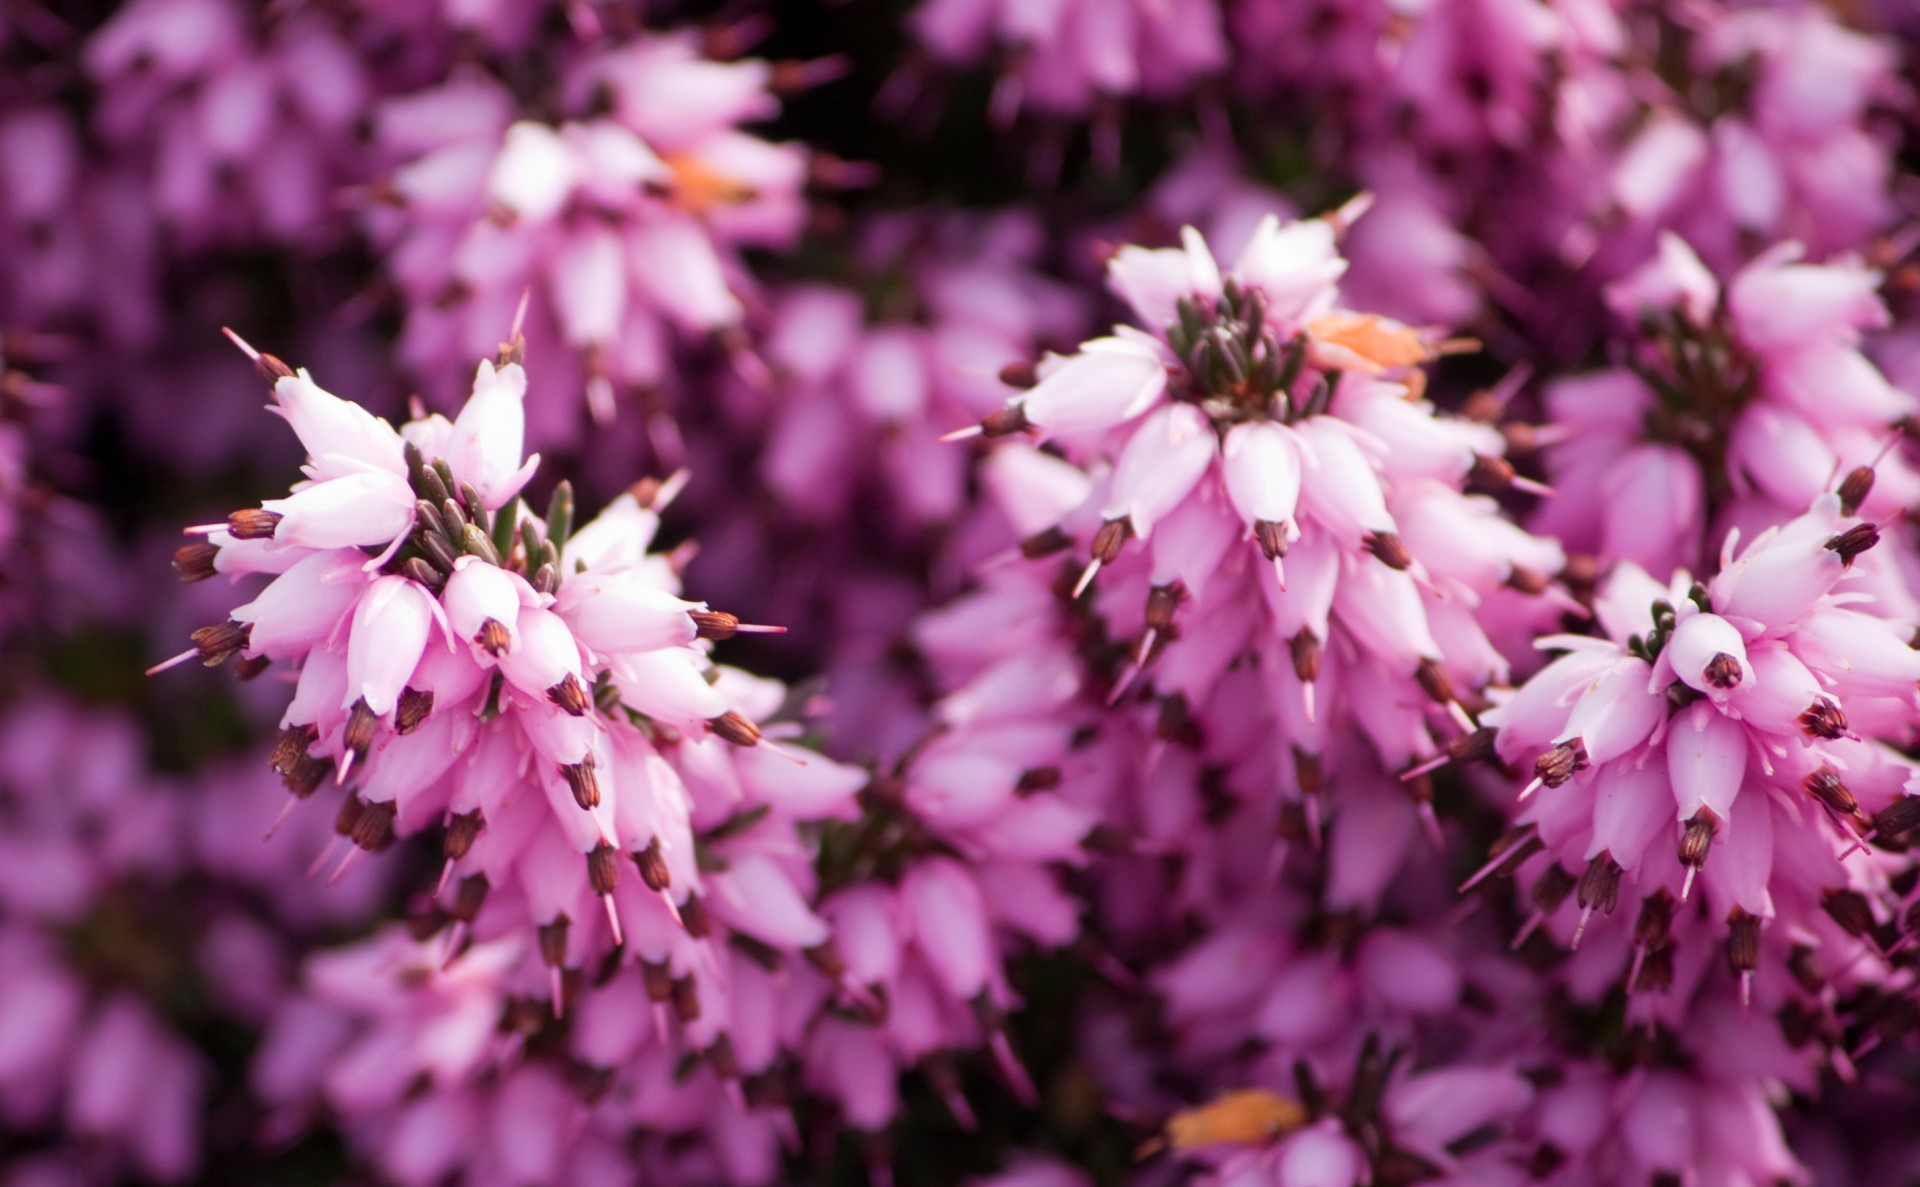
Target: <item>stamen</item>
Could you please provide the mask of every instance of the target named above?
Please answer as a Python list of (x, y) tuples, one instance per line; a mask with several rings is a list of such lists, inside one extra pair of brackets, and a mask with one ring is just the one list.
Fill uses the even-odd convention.
[(706, 724), (710, 732), (733, 744), (745, 747), (755, 746), (761, 741), (762, 735), (757, 725), (737, 711), (730, 710), (724, 714), (708, 720)]
[(595, 770), (595, 759), (589, 751), (577, 764), (561, 764), (558, 768), (577, 803), (583, 809), (589, 811), (599, 806), (601, 798)]
[(576, 717), (584, 716), (592, 705), (588, 692), (577, 675), (569, 672), (563, 680), (548, 689), (546, 694), (549, 700), (569, 715)]
[(1873, 523), (1859, 523), (1832, 537), (1823, 546), (1841, 557), (1843, 567), (1849, 567), (1858, 556), (1876, 545), (1880, 538), (1880, 529)]
[(227, 530), (235, 539), (246, 540), (271, 539), (274, 535), (277, 525), (284, 517), (279, 513), (259, 508), (248, 508), (229, 513)]

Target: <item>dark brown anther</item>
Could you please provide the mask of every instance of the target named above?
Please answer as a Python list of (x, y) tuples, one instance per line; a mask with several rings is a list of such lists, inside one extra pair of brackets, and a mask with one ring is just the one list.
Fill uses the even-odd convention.
[(296, 373), (287, 363), (270, 353), (262, 352), (252, 361), (256, 371), (268, 384), (276, 384), (280, 379), (293, 377)]
[(698, 638), (718, 641), (732, 638), (736, 634), (740, 624), (738, 617), (728, 612), (705, 610), (695, 610), (688, 613), (696, 625)]
[(1191, 749), (1198, 749), (1202, 742), (1199, 724), (1194, 717), (1189, 704), (1184, 694), (1175, 693), (1160, 699), (1155, 729), (1157, 738)]
[(1431, 804), (1435, 793), (1435, 787), (1430, 774), (1423, 772), (1415, 777), (1402, 779), (1402, 788), (1416, 804)]
[(1060, 786), (1063, 776), (1059, 768), (1054, 766), (1042, 766), (1028, 769), (1022, 772), (1014, 788), (1016, 794), (1024, 797), (1035, 793), (1054, 789)]
[(602, 842), (587, 854), (587, 864), (590, 884), (596, 895), (609, 896), (618, 883), (619, 877), (621, 852), (612, 846)]
[(215, 667), (226, 662), (246, 646), (250, 637), (251, 625), (230, 621), (201, 628), (191, 633), (190, 640), (198, 650), (200, 659), (204, 666)]
[(523, 334), (516, 334), (509, 340), (498, 344), (496, 356), (496, 367), (502, 367), (524, 363), (526, 351), (526, 342)]
[(1678, 850), (1678, 858), (1682, 865), (1698, 869), (1705, 864), (1712, 843), (1717, 832), (1719, 818), (1712, 809), (1702, 806), (1686, 824)]
[(1560, 743), (1545, 752), (1536, 760), (1535, 773), (1546, 787), (1559, 787), (1590, 764), (1582, 739), (1575, 738)]
[(980, 426), (982, 435), (988, 438), (1003, 437), (1023, 432), (1032, 426), (1021, 405), (1013, 405), (994, 412), (983, 419)]
[(1530, 892), (1532, 901), (1543, 913), (1550, 915), (1557, 911), (1577, 885), (1576, 877), (1556, 862), (1548, 866), (1536, 880)]
[(670, 872), (663, 856), (659, 840), (655, 836), (642, 851), (633, 854), (633, 860), (646, 886), (651, 890), (657, 892), (666, 890), (670, 884)]
[(761, 736), (759, 728), (750, 720), (736, 711), (730, 710), (724, 714), (708, 720), (706, 724), (710, 732), (735, 745), (750, 747), (757, 744)]
[(1550, 579), (1539, 571), (1515, 564), (1511, 569), (1505, 583), (1508, 587), (1528, 596), (1537, 596), (1549, 589)]
[(683, 1024), (695, 1021), (701, 1016), (701, 1004), (696, 984), (692, 976), (688, 975), (673, 979), (671, 986), (671, 1000), (677, 1016)]
[(1450, 679), (1437, 661), (1429, 658), (1422, 658), (1417, 665), (1414, 675), (1416, 681), (1429, 698), (1437, 704), (1446, 705), (1454, 700), (1455, 694)]
[(263, 673), (271, 666), (272, 662), (267, 656), (261, 655), (241, 659), (234, 668), (234, 674), (239, 681), (244, 682), (253, 680)]
[(711, 922), (703, 901), (699, 893), (690, 891), (686, 902), (680, 905), (680, 912), (683, 925), (688, 935), (695, 939), (707, 939), (711, 933)]
[(1135, 533), (1129, 517), (1104, 521), (1094, 535), (1090, 550), (1092, 558), (1103, 564), (1111, 564), (1118, 558), (1126, 541)]
[(476, 808), (470, 811), (454, 815), (450, 820), (443, 842), (443, 856), (448, 860), (457, 861), (466, 855), (485, 826), (485, 818), (481, 809)]
[(408, 687), (403, 689), (396, 706), (394, 717), (395, 729), (398, 734), (405, 735), (414, 731), (425, 721), (432, 711), (435, 695), (430, 691), (421, 691)]
[(546, 695), (551, 702), (568, 714), (577, 717), (584, 716), (593, 705), (587, 690), (577, 675), (569, 672), (563, 680), (548, 689)]
[(1035, 386), (1038, 381), (1035, 365), (1030, 362), (1014, 362), (1004, 365), (998, 372), (999, 381), (1009, 387), (1024, 390)]
[(1850, 516), (1856, 514), (1873, 489), (1875, 478), (1873, 467), (1862, 465), (1851, 470), (1840, 485), (1838, 492), (1840, 497), (1842, 513)]
[(1544, 843), (1531, 825), (1524, 825), (1505, 834), (1490, 847), (1489, 858), (1498, 860), (1492, 871), (1493, 875), (1500, 877), (1512, 877), (1526, 860), (1544, 849)]
[(598, 806), (601, 799), (593, 754), (587, 753), (578, 764), (560, 764), (559, 769), (577, 803), (582, 809), (591, 810)]
[(1807, 792), (1830, 810), (1843, 817), (1851, 817), (1859, 811), (1857, 799), (1843, 781), (1836, 770), (1827, 764), (1823, 764), (1804, 778), (1803, 785)]
[(1729, 935), (1727, 943), (1727, 953), (1730, 965), (1737, 974), (1751, 973), (1758, 968), (1761, 919), (1736, 905), (1728, 916)]
[(1849, 566), (1858, 556), (1876, 545), (1880, 537), (1878, 528), (1873, 523), (1859, 523), (1834, 536), (1827, 541), (1823, 547), (1838, 554), (1844, 566)]
[(1303, 627), (1289, 642), (1290, 655), (1297, 678), (1306, 684), (1315, 681), (1319, 675), (1322, 657), (1322, 643), (1309, 629)]
[(494, 618), (488, 618), (483, 621), (474, 641), (491, 655), (497, 657), (504, 654), (511, 645), (511, 634), (506, 626)]
[(1477, 762), (1494, 762), (1498, 759), (1495, 744), (1497, 731), (1492, 728), (1483, 726), (1470, 733), (1455, 738), (1447, 746), (1448, 757), (1456, 766)]
[(179, 576), (186, 582), (197, 582), (213, 577), (217, 571), (216, 562), (219, 551), (218, 546), (204, 539), (198, 539), (177, 548), (173, 555), (172, 564)]
[(1872, 929), (1875, 922), (1869, 901), (1857, 891), (1845, 889), (1823, 891), (1822, 896), (1822, 908), (1844, 930), (1856, 937), (1862, 936)]
[(1706, 665), (1703, 674), (1707, 682), (1715, 688), (1726, 690), (1734, 688), (1741, 680), (1743, 673), (1742, 665), (1736, 657), (1724, 652), (1714, 654)]
[(1374, 532), (1367, 535), (1362, 543), (1375, 557), (1392, 569), (1404, 571), (1410, 567), (1413, 558), (1402, 540), (1393, 532)]
[(701, 1053), (702, 1057), (723, 1080), (737, 1081), (741, 1075), (735, 1052), (729, 1036), (723, 1032), (716, 1036), (713, 1042)]
[(1276, 824), (1276, 838), (1289, 846), (1309, 840), (1309, 826), (1303, 802), (1289, 800), (1281, 803)]
[(392, 802), (366, 804), (356, 818), (351, 834), (352, 842), (362, 849), (371, 852), (382, 850), (392, 843), (395, 837), (393, 825), (397, 811), (396, 805)]
[(1296, 781), (1302, 793), (1308, 795), (1316, 794), (1323, 790), (1324, 782), (1322, 761), (1320, 755), (1308, 752), (1296, 745), (1292, 748), (1293, 753)]
[(284, 776), (302, 759), (306, 757), (311, 744), (318, 735), (311, 725), (294, 725), (285, 727), (277, 737), (269, 759), (270, 768)]
[(355, 702), (350, 711), (343, 733), (343, 746), (363, 759), (372, 745), (379, 718), (370, 708), (363, 697)]
[(1516, 476), (1515, 468), (1503, 458), (1475, 453), (1473, 457), (1473, 462), (1466, 476), (1466, 484), (1488, 491), (1503, 491), (1511, 487)]
[(1796, 719), (1803, 731), (1812, 737), (1830, 740), (1838, 739), (1846, 735), (1849, 727), (1847, 718), (1842, 708), (1831, 699), (1823, 696), (1819, 698)]
[(1145, 624), (1148, 629), (1164, 635), (1172, 628), (1177, 607), (1183, 599), (1184, 588), (1177, 583), (1151, 587), (1145, 609)]
[(1253, 536), (1263, 555), (1270, 560), (1281, 558), (1287, 554), (1289, 545), (1286, 522), (1280, 521), (1256, 520), (1253, 526)]
[(1797, 1001), (1790, 1000), (1778, 1011), (1777, 1018), (1782, 1036), (1790, 1047), (1797, 1050), (1803, 1048), (1814, 1039), (1818, 1032), (1818, 1023), (1811, 1011)]
[(1671, 945), (1649, 950), (1642, 961), (1639, 974), (1633, 985), (1629, 987), (1630, 992), (1664, 993), (1671, 988), (1673, 981), (1673, 961), (1674, 949)]
[(673, 979), (667, 962), (653, 963), (643, 959), (639, 962), (642, 972), (643, 985), (648, 999), (655, 1003), (665, 1003), (671, 1000)]
[(1073, 540), (1060, 528), (1054, 525), (1022, 540), (1019, 546), (1019, 551), (1024, 558), (1031, 560), (1055, 554), (1070, 547)]
[(228, 519), (228, 531), (235, 539), (252, 540), (272, 538), (282, 516), (278, 513), (259, 508), (251, 508), (232, 512)]
[(1881, 835), (1892, 837), (1905, 833), (1920, 825), (1920, 796), (1903, 795), (1873, 816), (1874, 829)]
[(333, 770), (334, 764), (332, 759), (300, 755), (282, 774), (284, 784), (290, 793), (300, 800), (310, 797)]
[(1612, 859), (1610, 852), (1604, 851), (1592, 859), (1579, 881), (1576, 896), (1577, 904), (1583, 909), (1594, 908), (1605, 914), (1610, 914), (1616, 906), (1622, 867)]
[(543, 963), (552, 968), (559, 968), (565, 964), (570, 928), (570, 918), (563, 913), (558, 915), (550, 922), (540, 925), (537, 930), (539, 949)]
[(833, 938), (829, 938), (817, 945), (803, 950), (802, 954), (809, 964), (831, 980), (838, 981), (846, 974), (847, 968), (844, 958)]
[(1670, 939), (1671, 924), (1677, 905), (1671, 893), (1662, 886), (1642, 901), (1641, 909), (1636, 920), (1633, 939), (1635, 944), (1647, 950), (1659, 949), (1667, 945)]
[(358, 797), (350, 795), (343, 800), (336, 816), (334, 827), (336, 834), (343, 837), (351, 837), (356, 830), (358, 821), (367, 806)]
[[(443, 910), (430, 899), (418, 898), (408, 905), (406, 923), (409, 936), (417, 942), (425, 941), (445, 927), (449, 918)], [(408, 979), (419, 975), (419, 969), (408, 969), (401, 972), (403, 983), (409, 983)], [(422, 977), (419, 983), (425, 983), (426, 978)]]
[(467, 878), (461, 878), (461, 882), (453, 888), (453, 905), (447, 908), (447, 914), (468, 925), (474, 920), (486, 903), (486, 894), (492, 887), (485, 874), (468, 874)]

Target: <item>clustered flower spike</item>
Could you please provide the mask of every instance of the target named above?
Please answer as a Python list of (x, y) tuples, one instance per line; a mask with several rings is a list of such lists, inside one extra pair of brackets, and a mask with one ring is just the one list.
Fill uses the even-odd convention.
[(589, 966), (632, 934), (652, 960), (705, 939), (712, 915), (751, 927), (765, 910), (768, 942), (819, 946), (826, 932), (803, 908), (804, 865), (761, 857), (712, 866), (695, 831), (722, 824), (690, 788), (718, 778), (736, 790), (778, 785), (789, 764), (823, 812), (858, 786), (834, 764), (789, 753), (763, 736), (754, 718), (778, 710), (780, 691), (710, 662), (705, 642), (763, 628), (681, 597), (674, 558), (646, 553), (677, 483), (640, 485), (575, 531), (570, 488), (560, 483), (543, 519), (518, 498), (538, 459), (521, 460), (526, 380), (515, 345), (477, 370), (472, 396), (454, 420), (435, 415), (395, 428), (264, 354), (254, 358), (274, 383), (275, 404), (308, 449), (307, 478), (289, 494), (202, 529), (174, 558), (183, 576), (272, 574), (271, 582), (225, 621), (194, 633), (195, 648), (175, 660), (295, 663), (299, 676), (272, 761), (298, 802), (330, 783), (348, 788), (336, 820), (337, 878), (355, 854), (444, 822), (445, 867), (438, 890), (455, 953), (492, 891), (513, 896), (504, 916), (537, 931), (559, 1012), (563, 971)]
[(1618, 565), (1593, 602), (1598, 635), (1545, 637), (1540, 646), (1567, 650), (1485, 715), (1501, 758), (1533, 764), (1515, 834), (1501, 859), (1534, 879), (1532, 928), (1543, 924), (1576, 948), (1588, 935), (1616, 934), (1632, 956), (1616, 973), (1629, 993), (1665, 990), (1682, 960), (1717, 931), (1745, 1001), (1765, 959), (1811, 961), (1812, 976), (1869, 985), (1891, 973), (1884, 926), (1903, 927), (1891, 866), (1872, 845), (1896, 843), (1916, 822), (1913, 761), (1887, 745), (1909, 740), (1920, 683), (1920, 653), (1908, 646), (1909, 625), (1890, 622), (1853, 592), (1855, 560), (1882, 542), (1877, 526), (1844, 513), (1840, 494), (1828, 493), (1802, 515), (1738, 548), (1730, 537), (1718, 575), (1701, 584), (1682, 571), (1665, 587), (1629, 562)]
[[(1544, 509), (1536, 524), (1580, 550), (1629, 559), (1657, 573), (1701, 564), (1713, 541), (1735, 527), (1752, 534), (1799, 513), (1822, 490), (1837, 489), (1847, 509), (1882, 519), (1920, 500), (1920, 476), (1899, 446), (1920, 402), (1891, 382), (1862, 351), (1862, 337), (1888, 323), (1879, 273), (1852, 259), (1809, 262), (1792, 242), (1763, 253), (1721, 284), (1681, 238), (1668, 234), (1653, 259), (1609, 288), (1608, 297), (1621, 321), (1639, 328), (1629, 366), (1562, 379), (1545, 392), (1549, 410), (1565, 439), (1552, 444), (1545, 455), (1555, 483), (1567, 497)], [(1879, 598), (1906, 609), (1915, 605), (1897, 561), (1875, 556), (1868, 562)]]
[[(560, 105), (569, 117), (557, 122), (521, 116), (507, 87), (490, 79), (466, 78), (384, 102), (376, 117), (378, 143), (394, 170), (367, 214), (370, 231), (389, 251), (388, 268), (407, 308), (402, 354), (428, 376), (490, 350), (499, 329), (530, 290), (534, 298), (525, 323), (535, 358), (556, 371), (541, 386), (584, 391), (596, 420), (612, 416), (617, 391), (656, 387), (667, 377), (674, 343), (739, 329), (750, 288), (740, 251), (791, 246), (804, 216), (811, 155), (798, 145), (770, 143), (740, 127), (777, 115), (776, 74), (793, 86), (834, 75), (830, 63), (776, 65), (758, 60), (723, 62), (705, 58), (695, 30), (613, 42), (574, 61), (565, 74)], [(541, 439), (576, 436), (577, 406), (552, 401), (535, 429)]]
[(1113, 701), (1133, 695), (1157, 703), (1162, 736), (1196, 746), (1195, 733), (1243, 734), (1248, 689), (1224, 691), (1241, 656), (1254, 656), (1259, 712), (1292, 751), (1285, 765), (1253, 749), (1230, 759), (1285, 768), (1274, 782), (1317, 820), (1325, 757), (1338, 734), (1357, 725), (1389, 768), (1401, 771), (1440, 754), (1426, 718), (1430, 706), (1451, 721), (1442, 734), (1472, 736), (1477, 729), (1463, 702), (1508, 671), (1476, 615), (1506, 594), (1540, 595), (1565, 561), (1558, 545), (1514, 528), (1493, 499), (1464, 489), (1541, 491), (1503, 460), (1504, 439), (1492, 426), (1439, 415), (1422, 398), (1425, 362), (1452, 345), (1396, 321), (1340, 308), (1338, 234), (1365, 206), (1364, 198), (1321, 220), (1261, 222), (1234, 265), (1223, 272), (1200, 236), (1189, 228), (1179, 249), (1122, 248), (1109, 262), (1108, 281), (1149, 330), (1128, 326), (1039, 364), (1032, 387), (963, 435), (1046, 437), (1081, 467), (1076, 475), (1042, 454), (995, 457), (1008, 515), (1043, 522), (1019, 547), (1030, 558), (1077, 546), (1089, 554), (1073, 594), (1100, 587), (1099, 612), (1112, 639), (1133, 639), (1124, 671), (1106, 666)]

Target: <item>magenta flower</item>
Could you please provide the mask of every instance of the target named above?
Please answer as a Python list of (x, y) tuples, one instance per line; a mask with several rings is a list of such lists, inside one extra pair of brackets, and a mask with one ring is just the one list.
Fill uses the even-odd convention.
[[(1872, 738), (1909, 738), (1920, 664), (1902, 629), (1855, 605), (1854, 560), (1880, 541), (1875, 525), (1843, 515), (1840, 495), (1827, 494), (1805, 514), (1736, 549), (1730, 538), (1719, 575), (1701, 585), (1682, 572), (1665, 588), (1628, 563), (1617, 568), (1594, 602), (1602, 637), (1560, 636), (1541, 643), (1568, 650), (1486, 715), (1502, 757), (1534, 760), (1518, 842), (1539, 854), (1532, 927), (1544, 922), (1575, 947), (1613, 911), (1624, 891), (1635, 901), (1626, 989), (1660, 988), (1673, 977), (1674, 951), (1697, 943), (1694, 932), (1719, 928), (1744, 999), (1765, 958), (1786, 958), (1779, 932), (1821, 936), (1818, 964), (1869, 984), (1886, 973), (1885, 958), (1869, 931), (1900, 908), (1887, 880), (1894, 869), (1863, 846), (1908, 830), (1911, 762)], [(1689, 903), (1697, 880), (1704, 885), (1709, 920), (1696, 927)]]
[[(1847, 504), (1880, 519), (1920, 499), (1920, 478), (1896, 444), (1899, 428), (1919, 407), (1911, 395), (1893, 386), (1860, 350), (1863, 333), (1887, 324), (1878, 274), (1854, 262), (1804, 263), (1791, 243), (1757, 258), (1721, 286), (1680, 238), (1665, 236), (1658, 257), (1609, 290), (1617, 314), (1644, 327), (1632, 367), (1563, 379), (1548, 389), (1546, 400), (1555, 425), (1546, 461), (1563, 498), (1544, 508), (1537, 522), (1575, 548), (1630, 559), (1657, 573), (1703, 561), (1707, 544), (1736, 526), (1750, 533), (1795, 514), (1840, 477), (1858, 469)], [(1871, 558), (1876, 593), (1897, 606), (1914, 605), (1891, 561)]]
[[(401, 353), (423, 375), (445, 374), (451, 365), (490, 352), (519, 301), (532, 292), (524, 323), (537, 357), (558, 371), (541, 377), (542, 387), (587, 390), (587, 405), (598, 420), (612, 415), (617, 393), (659, 386), (667, 377), (673, 344), (740, 328), (751, 283), (739, 254), (746, 247), (789, 247), (801, 226), (810, 157), (800, 146), (771, 143), (740, 128), (777, 114), (773, 65), (760, 61), (718, 62), (702, 56), (697, 36), (683, 32), (636, 38), (585, 54), (567, 69), (560, 122), (519, 117), (505, 86), (483, 77), (465, 77), (381, 104), (375, 119), (382, 151), (397, 166), (367, 215), (370, 235), (388, 251), (386, 266), (407, 306)], [(579, 408), (557, 403), (534, 427), (542, 440), (574, 438)]]
[[(777, 710), (780, 688), (712, 665), (701, 642), (756, 628), (681, 596), (672, 560), (645, 554), (672, 487), (631, 492), (576, 532), (564, 483), (543, 520), (517, 500), (537, 459), (521, 462), (523, 371), (518, 361), (480, 364), (472, 397), (453, 421), (435, 415), (395, 429), (263, 355), (279, 409), (309, 450), (308, 477), (289, 495), (205, 529), (175, 557), (184, 577), (262, 572), (274, 578), (224, 623), (195, 632), (195, 649), (174, 660), (295, 661), (300, 672), (272, 761), (299, 802), (329, 782), (349, 788), (335, 823), (336, 879), (358, 853), (444, 821), (442, 899), (453, 953), (468, 936), (537, 928), (558, 1012), (564, 975), (629, 941), (653, 960), (712, 967), (701, 955), (713, 918), (775, 947), (801, 951), (827, 943), (826, 926), (807, 910), (810, 870), (792, 822), (845, 813), (863, 775), (765, 742), (752, 718)], [(763, 830), (750, 810), (779, 789), (779, 810)], [(695, 839), (745, 813), (750, 819), (719, 838)], [(509, 897), (499, 910), (481, 913), (492, 889)]]
[(970, 432), (996, 438), (1026, 432), (1055, 441), (1082, 469), (1077, 500), (1041, 464), (1003, 484), (1005, 499), (1031, 503), (1008, 517), (1040, 524), (1020, 547), (1034, 557), (1077, 543), (1090, 557), (1073, 592), (1101, 587), (1097, 610), (1111, 638), (1134, 638), (1131, 665), (1111, 677), (1114, 702), (1129, 696), (1156, 704), (1161, 737), (1196, 746), (1182, 719), (1223, 740), (1245, 730), (1247, 695), (1219, 692), (1238, 658), (1255, 656), (1253, 703), (1291, 750), (1273, 785), (1316, 820), (1332, 739), (1357, 726), (1389, 768), (1402, 769), (1436, 754), (1426, 705), (1473, 731), (1459, 693), (1505, 679), (1507, 668), (1474, 614), (1508, 588), (1537, 595), (1563, 563), (1559, 547), (1514, 528), (1491, 499), (1462, 493), (1468, 482), (1496, 489), (1527, 486), (1502, 459), (1502, 435), (1487, 425), (1437, 416), (1419, 397), (1421, 364), (1439, 347), (1428, 336), (1395, 322), (1338, 308), (1336, 282), (1345, 268), (1335, 240), (1351, 209), (1324, 220), (1261, 223), (1234, 266), (1223, 273), (1199, 235), (1187, 231), (1184, 249), (1123, 249), (1111, 260), (1109, 281), (1153, 333), (1129, 326), (1041, 364), (1033, 387)]

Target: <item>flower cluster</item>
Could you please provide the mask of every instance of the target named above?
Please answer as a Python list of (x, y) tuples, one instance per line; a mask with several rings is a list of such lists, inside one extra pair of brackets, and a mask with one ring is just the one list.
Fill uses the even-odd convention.
[[(490, 351), (517, 304), (534, 294), (524, 321), (534, 358), (555, 371), (538, 376), (544, 388), (587, 391), (587, 405), (601, 421), (613, 415), (617, 392), (656, 388), (667, 379), (673, 345), (739, 327), (750, 285), (738, 254), (743, 248), (790, 246), (804, 218), (810, 155), (799, 146), (769, 142), (740, 128), (777, 114), (776, 67), (763, 61), (710, 61), (692, 30), (609, 44), (567, 63), (560, 102), (570, 118), (558, 122), (526, 117), (503, 82), (469, 76), (383, 102), (374, 113), (377, 151), (393, 165), (387, 181), (369, 190), (368, 231), (387, 253), (386, 269), (407, 308), (401, 353), (422, 375), (433, 376)], [(542, 439), (575, 437), (579, 406), (557, 402), (536, 429)], [(782, 85), (801, 85), (812, 75), (796, 65)]]
[[(1875, 981), (1891, 973), (1874, 930), (1898, 919), (1902, 899), (1889, 883), (1899, 867), (1874, 860), (1864, 845), (1882, 836), (1896, 841), (1917, 819), (1906, 789), (1916, 770), (1909, 759), (1875, 740), (1907, 741), (1920, 684), (1920, 658), (1899, 626), (1853, 604), (1847, 579), (1855, 558), (1880, 542), (1875, 526), (1844, 515), (1839, 494), (1828, 494), (1805, 514), (1727, 554), (1718, 575), (1700, 584), (1683, 571), (1666, 587), (1623, 562), (1595, 595), (1595, 618), (1604, 635), (1548, 637), (1540, 644), (1570, 648), (1486, 717), (1503, 758), (1532, 758), (1535, 774), (1513, 843), (1538, 851), (1532, 926), (1544, 923), (1577, 945), (1586, 932), (1631, 931), (1631, 964), (1622, 972), (1627, 992), (1671, 984), (1676, 959), (1718, 926), (1744, 1001), (1762, 961), (1799, 961), (1797, 976)], [(1613, 930), (1602, 924), (1626, 890), (1628, 907)], [(1706, 896), (1705, 921), (1690, 901), (1697, 877)]]
[[(1558, 545), (1514, 528), (1491, 497), (1464, 493), (1469, 483), (1491, 491), (1540, 490), (1503, 460), (1504, 438), (1492, 426), (1434, 414), (1419, 366), (1447, 347), (1409, 326), (1337, 306), (1338, 229), (1358, 212), (1351, 207), (1319, 220), (1261, 223), (1232, 269), (1222, 272), (1199, 234), (1188, 231), (1183, 249), (1122, 249), (1109, 264), (1109, 282), (1151, 332), (1128, 326), (1039, 364), (1032, 387), (974, 430), (991, 438), (1030, 431), (1057, 443), (1084, 468), (1084, 495), (1019, 546), (1031, 558), (1079, 545), (1090, 556), (1073, 590), (1077, 597), (1099, 585), (1099, 613), (1111, 638), (1124, 641), (1124, 665), (1096, 661), (1112, 699), (1153, 703), (1161, 736), (1248, 767), (1306, 811), (1317, 834), (1321, 792), (1338, 736), (1357, 727), (1388, 769), (1399, 770), (1436, 755), (1428, 709), (1451, 717), (1457, 734), (1476, 730), (1460, 699), (1506, 677), (1507, 665), (1475, 615), (1504, 592), (1540, 596), (1565, 560)], [(1246, 712), (1255, 703), (1287, 747), (1262, 746)], [(1253, 661), (1245, 677), (1229, 671), (1245, 656)], [(1059, 480), (1036, 474), (1036, 487), (1056, 487)]]

